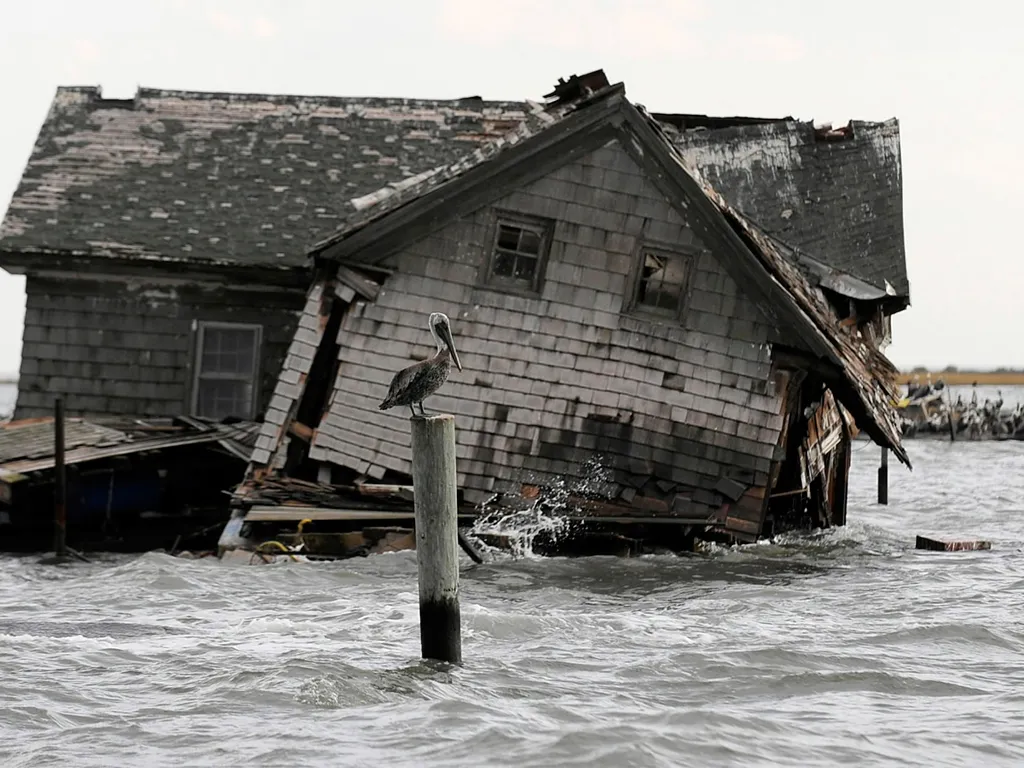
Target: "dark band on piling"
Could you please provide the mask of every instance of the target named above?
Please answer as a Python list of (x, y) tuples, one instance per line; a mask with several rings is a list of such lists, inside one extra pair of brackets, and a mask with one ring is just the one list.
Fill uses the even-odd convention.
[(458, 600), (446, 599), (426, 600), (420, 602), (421, 650), (423, 658), (433, 659), (461, 665), (461, 618)]

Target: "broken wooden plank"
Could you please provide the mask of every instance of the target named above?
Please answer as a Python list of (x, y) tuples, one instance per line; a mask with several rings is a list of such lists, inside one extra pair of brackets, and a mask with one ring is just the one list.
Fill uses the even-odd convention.
[(380, 290), (380, 285), (371, 279), (346, 266), (342, 265), (338, 267), (337, 276), (339, 280), (365, 299), (369, 301), (374, 301)]
[(918, 535), (916, 538), (915, 548), (920, 550), (954, 552), (955, 551), (974, 551), (987, 550), (991, 549), (991, 542), (983, 540), (954, 540), (950, 541), (930, 538)]
[(805, 494), (809, 493), (809, 488), (805, 487), (779, 492), (774, 492), (770, 494), (770, 499), (775, 499)]
[(413, 485), (408, 485), (388, 484), (361, 482), (357, 481), (354, 486), (357, 491), (362, 495), (369, 496), (387, 496), (409, 494), (413, 493)]
[(748, 534), (752, 536), (756, 536), (760, 534), (761, 526), (760, 522), (743, 519), (735, 516), (727, 516), (725, 522), (725, 528), (730, 531), (736, 531)]
[(308, 443), (311, 441), (314, 429), (298, 421), (292, 421), (289, 427), (288, 431), (292, 434)]

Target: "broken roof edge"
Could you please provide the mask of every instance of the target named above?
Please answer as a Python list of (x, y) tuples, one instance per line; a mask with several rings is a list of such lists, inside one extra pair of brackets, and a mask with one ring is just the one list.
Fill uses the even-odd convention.
[[(750, 241), (749, 250), (762, 260), (766, 270), (772, 272), (777, 270), (766, 263), (774, 249), (779, 261), (792, 273), (773, 275), (790, 285), (787, 290), (796, 300), (805, 319), (828, 345), (828, 354), (821, 356), (831, 369), (822, 376), (832, 384), (837, 399), (855, 416), (862, 415), (867, 423), (857, 423), (878, 445), (891, 449), (898, 459), (912, 470), (912, 464), (902, 444), (901, 431), (896, 420), (895, 403), (900, 397), (894, 381), (898, 370), (882, 351), (867, 343), (859, 334), (841, 327), (834, 311), (828, 304), (821, 289), (813, 286), (796, 265), (786, 260), (771, 242), (737, 212), (726, 204), (723, 214), (737, 233)], [(795, 279), (804, 283), (811, 292), (798, 291), (790, 281)], [(822, 306), (815, 307), (814, 290), (820, 295)]]
[[(846, 270), (828, 264), (776, 234), (770, 232), (759, 222), (748, 215), (744, 214), (748, 222), (800, 267), (822, 287), (842, 296), (859, 301), (898, 300), (904, 298), (898, 294), (888, 280), (883, 279), (884, 285), (879, 285), (866, 279), (858, 277)], [(903, 309), (908, 302), (903, 302)]]
[(477, 96), (465, 97), (415, 97), (417, 98), (374, 95), (335, 95), (292, 93), (262, 93), (239, 91), (211, 91), (138, 86), (131, 96), (104, 97), (102, 85), (58, 85), (54, 96), (76, 96), (85, 97), (83, 101), (93, 102), (99, 107), (135, 109), (145, 100), (168, 99), (174, 98), (192, 101), (223, 101), (284, 104), (314, 103), (325, 106), (339, 106), (372, 102), (377, 104), (415, 106), (419, 105), (432, 106), (442, 104), (490, 107), (509, 107), (526, 108), (526, 101), (511, 99), (486, 99)]
[(742, 116), (725, 117), (710, 115), (655, 112), (648, 110), (649, 115), (675, 135), (693, 138), (711, 134), (732, 134), (738, 137), (757, 132), (767, 127), (798, 129), (814, 134), (817, 139), (825, 141), (843, 138), (856, 139), (858, 131), (871, 132), (883, 130), (899, 130), (899, 119), (894, 116), (882, 120), (848, 119), (845, 123), (837, 125), (830, 121), (819, 121), (814, 118), (803, 119), (792, 115), (779, 118), (746, 117)]
[(651, 116), (660, 123), (669, 125), (680, 131), (697, 131), (704, 130), (708, 131), (783, 123), (795, 123), (800, 122), (792, 116), (773, 118), (746, 116), (719, 116), (704, 114), (692, 113), (650, 112)]

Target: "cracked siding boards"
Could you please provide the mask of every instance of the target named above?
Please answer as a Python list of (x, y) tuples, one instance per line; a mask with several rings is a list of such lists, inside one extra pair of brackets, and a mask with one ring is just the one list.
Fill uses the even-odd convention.
[[(390, 260), (397, 268), (373, 304), (357, 304), (346, 316), (340, 332), (340, 367), (329, 410), (316, 435), (309, 455), (379, 477), (386, 470), (410, 472), (408, 413), (377, 409), (394, 372), (432, 353), (426, 318), (430, 311), (447, 311), (466, 371), (454, 372), (443, 390), (429, 401), (431, 406), (459, 417), (459, 485), (479, 497), (493, 490), (508, 490), (532, 479), (545, 480), (579, 471), (579, 463), (594, 451), (608, 458), (618, 486), (625, 487), (630, 476), (653, 475), (679, 491), (674, 514), (705, 516), (722, 502), (713, 488), (720, 475), (733, 467), (747, 471), (755, 484), (766, 485), (782, 424), (778, 397), (765, 383), (770, 377), (769, 330), (730, 277), (617, 142), (563, 167), (497, 201), (495, 208), (557, 219), (540, 298), (524, 298), (477, 286), (492, 227), (492, 209), (479, 210), (405, 249)], [(684, 326), (656, 324), (622, 313), (639, 239), (697, 251)]]
[(840, 406), (835, 400), (830, 391), (826, 390), (821, 403), (809, 421), (807, 434), (802, 444), (801, 464), (803, 473), (803, 484), (806, 488), (819, 475), (826, 471), (825, 460), (843, 440), (844, 432), (844, 422), (840, 412)]
[(59, 87), (0, 231), (0, 250), (23, 252), (70, 251), (95, 255), (303, 268), (307, 241), (335, 230), (352, 212), (345, 202), (456, 159), (475, 143), (499, 136), (525, 118), (526, 104), (468, 99), (452, 101), (219, 94), (140, 89), (133, 100), (102, 99), (98, 88)]
[[(264, 416), (264, 421), (251, 456), (251, 464), (280, 467), (287, 452), (286, 432), (302, 395), (314, 356), (321, 342), (330, 312), (334, 281), (325, 278), (312, 284), (307, 293), (305, 305), (299, 316), (298, 326), (286, 353), (273, 395)], [(351, 298), (351, 290), (344, 294)]]
[(69, 412), (82, 415), (169, 416), (190, 412), (194, 348), (193, 324), (195, 320), (256, 324), (263, 326), (256, 408), (260, 413), (277, 381), (278, 366), (295, 328), (294, 291), (249, 291), (244, 288), (185, 283), (169, 286), (157, 279), (78, 279), (30, 275), (26, 281), (26, 306), (16, 419), (52, 415), (54, 392), (66, 395)]
[(717, 129), (679, 131), (668, 125), (662, 125), (680, 152), (729, 203), (774, 236), (811, 253), (829, 265), (883, 288), (886, 279), (900, 296), (909, 296), (904, 242), (899, 124), (895, 119), (879, 123), (851, 122), (852, 132), (844, 139), (827, 141), (819, 139), (811, 122), (779, 121)]

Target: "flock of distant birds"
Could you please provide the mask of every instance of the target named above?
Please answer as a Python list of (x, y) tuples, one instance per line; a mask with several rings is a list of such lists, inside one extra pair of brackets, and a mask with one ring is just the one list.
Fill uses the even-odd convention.
[(944, 381), (940, 380), (934, 383), (929, 382), (911, 387), (906, 397), (900, 404), (903, 437), (934, 436), (970, 440), (999, 439), (1024, 440), (1024, 402), (1018, 403), (1013, 409), (1005, 409), (1001, 391), (997, 391), (997, 398), (993, 400), (988, 398), (979, 403), (976, 390), (966, 402), (960, 394), (953, 402)]

